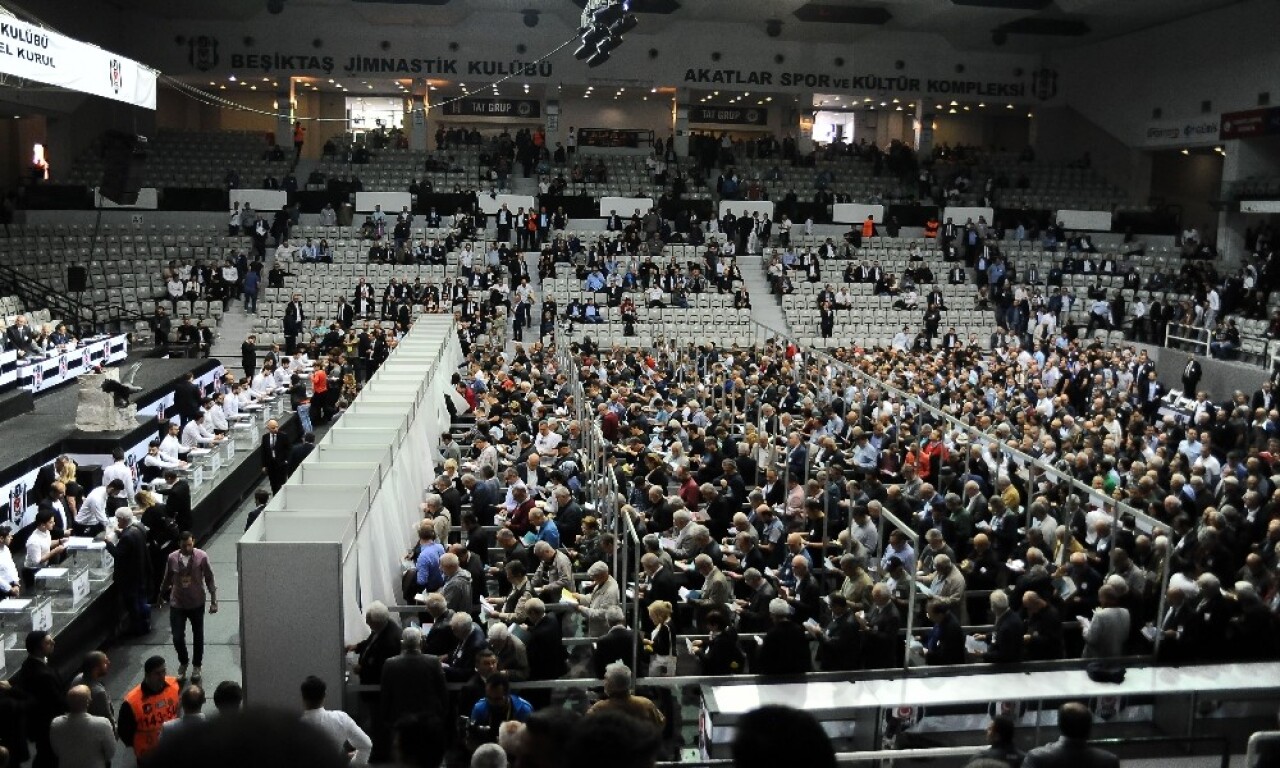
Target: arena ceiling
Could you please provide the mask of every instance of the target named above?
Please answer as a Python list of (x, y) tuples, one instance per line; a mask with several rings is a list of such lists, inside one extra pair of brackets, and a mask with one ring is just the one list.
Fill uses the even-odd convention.
[[(755, 26), (766, 34), (783, 40), (836, 43), (863, 40), (879, 32), (902, 32), (942, 36), (958, 50), (1047, 50), (1094, 42), (1146, 29), (1230, 5), (1239, 0), (635, 0), (634, 9), (641, 14), (643, 34), (655, 34), (684, 21)], [(470, 16), (510, 13), (513, 31), (525, 29), (526, 19), (556, 17), (557, 27), (572, 28), (577, 26), (582, 0), (264, 0), (106, 0), (121, 10), (172, 19), (251, 22), (267, 15), (269, 4), (283, 15), (304, 18), (309, 10), (349, 7), (353, 16), (372, 25), (387, 24), (433, 27), (464, 25)]]

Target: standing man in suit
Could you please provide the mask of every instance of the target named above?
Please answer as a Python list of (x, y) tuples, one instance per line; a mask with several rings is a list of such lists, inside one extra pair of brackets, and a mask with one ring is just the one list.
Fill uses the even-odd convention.
[(166, 488), (160, 491), (165, 497), (165, 508), (174, 519), (180, 530), (185, 531), (192, 530), (192, 513), (191, 490), (189, 483), (184, 479), (179, 478), (178, 474), (172, 470), (167, 470), (164, 475), (166, 483)]
[(306, 319), (301, 302), (301, 296), (295, 293), (290, 302), (286, 307), (283, 318), (283, 327), (285, 338), (285, 354), (292, 354), (295, 348), (298, 336), (302, 333)]
[(859, 630), (845, 596), (837, 592), (829, 596), (832, 617), (826, 627), (818, 627), (811, 624), (803, 625), (818, 642), (817, 659), (821, 672), (852, 670), (856, 668), (859, 644)]
[[(194, 418), (197, 414), (202, 412), (201, 406), (202, 396), (200, 389), (194, 382), (194, 374), (189, 371), (184, 376), (183, 380), (176, 385), (173, 400), (174, 409), (179, 417), (182, 426)], [(127, 496), (132, 499), (132, 492)]]
[(1092, 725), (1092, 714), (1084, 703), (1068, 702), (1059, 708), (1058, 723), (1061, 735), (1058, 741), (1032, 750), (1028, 753), (1023, 763), (1024, 768), (1119, 768), (1120, 762), (1116, 756), (1099, 748), (1090, 747), (1087, 743)]
[(36, 754), (32, 764), (32, 768), (54, 768), (58, 763), (50, 742), (50, 726), (54, 718), (65, 712), (65, 686), (56, 669), (48, 662), (54, 650), (54, 638), (46, 631), (33, 631), (26, 636), (25, 647), (28, 654), (11, 681), (13, 687), (25, 694), (27, 718), (26, 724), (28, 737), (36, 746)]
[(267, 475), (272, 489), (273, 494), (278, 492), (288, 478), (289, 463), (288, 463), (291, 447), (290, 441), (286, 435), (280, 432), (278, 422), (273, 419), (267, 422), (267, 433), (262, 437), (261, 450), (263, 465), (262, 473)]
[(1182, 376), (1183, 394), (1186, 397), (1194, 397), (1197, 391), (1197, 387), (1202, 375), (1202, 368), (1195, 358), (1191, 357), (1184, 368)]
[(443, 738), (448, 699), (445, 676), (439, 658), (422, 653), (423, 636), (421, 630), (415, 627), (407, 627), (400, 632), (401, 654), (385, 661), (381, 670), (378, 716), (379, 726), (375, 729), (373, 755), (391, 755), (390, 742), (394, 726), (405, 717), (415, 719), (416, 730), (431, 737)]

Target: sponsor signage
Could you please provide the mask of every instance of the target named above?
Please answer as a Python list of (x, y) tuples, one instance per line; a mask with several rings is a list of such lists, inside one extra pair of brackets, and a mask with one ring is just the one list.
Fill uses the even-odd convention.
[(1178, 147), (1216, 144), (1219, 140), (1220, 118), (1216, 116), (1200, 116), (1195, 118), (1162, 120), (1149, 123), (1144, 135), (1144, 145), (1149, 146), (1169, 146)]
[(465, 98), (444, 104), (444, 114), (458, 116), (485, 117), (500, 117), (534, 119), (541, 117), (540, 101), (531, 99), (504, 99), (500, 98), (482, 99)]
[(732, 107), (715, 107), (695, 106), (690, 108), (689, 122), (703, 124), (753, 125), (762, 126), (767, 124), (768, 114), (767, 109), (760, 108)]
[(1047, 68), (1037, 69), (1024, 79), (1009, 81), (996, 81), (954, 78), (922, 78), (905, 75), (849, 74), (838, 72), (822, 72), (755, 70), (719, 68), (689, 68), (684, 72), (683, 82), (688, 85), (769, 86), (840, 91), (852, 91), (1015, 99), (1032, 96), (1045, 102), (1057, 95), (1057, 72)]
[(157, 76), (156, 72), (132, 60), (41, 27), (7, 16), (0, 24), (0, 73), (118, 101), (149, 109), (155, 110)]
[(1223, 140), (1232, 139), (1237, 139), (1280, 134), (1280, 106), (1271, 108), (1255, 109), (1223, 114), (1221, 119), (1220, 136)]

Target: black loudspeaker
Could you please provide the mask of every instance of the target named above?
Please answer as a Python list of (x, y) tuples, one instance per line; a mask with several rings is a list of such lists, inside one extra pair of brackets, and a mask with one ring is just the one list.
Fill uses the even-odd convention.
[(67, 291), (70, 293), (80, 293), (88, 290), (88, 279), (86, 267), (81, 266), (68, 266), (66, 279)]
[(136, 136), (115, 131), (109, 131), (102, 139), (101, 155), (104, 162), (103, 176), (99, 189), (102, 196), (120, 205), (133, 205), (137, 200), (141, 178), (141, 165), (144, 155), (138, 151)]

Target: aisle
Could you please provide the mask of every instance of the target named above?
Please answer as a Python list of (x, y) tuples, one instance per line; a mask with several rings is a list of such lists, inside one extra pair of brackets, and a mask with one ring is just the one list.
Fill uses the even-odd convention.
[(777, 298), (770, 294), (766, 272), (761, 256), (747, 255), (739, 260), (744, 283), (750, 294), (752, 307), (752, 320), (774, 330), (790, 334), (791, 330), (788, 325)]
[[(204, 713), (211, 713), (213, 690), (224, 679), (241, 683), (239, 585), (235, 545), (243, 532), (248, 512), (254, 507), (251, 497), (236, 510), (202, 548), (208, 553), (217, 586), (219, 612), (205, 617), (203, 679), (208, 701)], [(156, 607), (153, 611), (151, 632), (114, 645), (106, 650), (112, 665), (104, 682), (118, 712), (124, 695), (141, 681), (144, 661), (155, 654), (166, 659), (169, 675), (176, 675), (178, 662), (171, 640), (168, 609)], [(131, 768), (136, 765), (132, 752), (120, 744), (112, 768)], [(188, 628), (187, 641), (190, 650), (191, 636)]]

